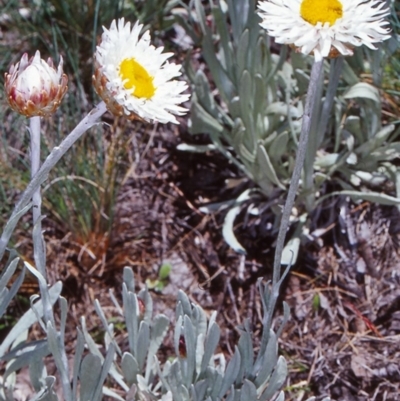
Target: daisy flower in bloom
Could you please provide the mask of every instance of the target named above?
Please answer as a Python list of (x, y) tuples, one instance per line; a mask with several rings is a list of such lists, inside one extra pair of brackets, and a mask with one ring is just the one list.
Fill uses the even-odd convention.
[(188, 110), (178, 105), (188, 99), (189, 95), (181, 93), (187, 89), (187, 84), (173, 79), (181, 75), (181, 66), (167, 61), (173, 53), (162, 53), (163, 48), (156, 48), (150, 44), (150, 35), (148, 31), (139, 36), (143, 26), (137, 22), (132, 28), (129, 22), (125, 24), (123, 17), (117, 21), (113, 21), (109, 30), (104, 28), (101, 42), (95, 53), (95, 73), (93, 77), (93, 83), (97, 93), (105, 102), (109, 110), (116, 115), (125, 115), (132, 119), (141, 119), (147, 121), (158, 121), (162, 123), (172, 122), (178, 123), (174, 115), (182, 115)]
[(389, 12), (386, 2), (381, 0), (268, 0), (258, 2), (259, 14), (262, 19), (261, 26), (279, 43), (292, 45), (305, 54), (314, 53), (316, 62), (327, 56), (334, 57), (340, 55), (352, 55), (354, 47), (364, 45), (372, 49), (376, 49), (374, 44), (390, 38), (389, 24), (384, 18)]
[(40, 53), (38, 50), (33, 58), (28, 59), (28, 55), (25, 53), (17, 64), (11, 66), (9, 72), (5, 74), (5, 90), (8, 101), (12, 109), (28, 117), (38, 116), (45, 117), (49, 116), (55, 112), (67, 90), (68, 77), (63, 73), (63, 61), (61, 55), (59, 64), (56, 70), (54, 66), (53, 61), (49, 58), (47, 62), (40, 57)]

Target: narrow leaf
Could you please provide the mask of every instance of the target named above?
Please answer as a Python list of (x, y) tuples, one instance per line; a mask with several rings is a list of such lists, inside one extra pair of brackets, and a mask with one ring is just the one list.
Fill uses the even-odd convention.
[(280, 356), (267, 388), (260, 397), (258, 401), (265, 401), (270, 399), (276, 392), (280, 390), (284, 383), (288, 374), (287, 365), (286, 361), (283, 356)]
[(81, 385), (80, 390), (80, 401), (86, 401), (93, 400), (93, 394), (96, 386), (99, 380), (101, 371), (101, 359), (97, 355), (89, 354), (83, 360), (81, 365), (80, 374), (80, 381)]
[(210, 361), (214, 354), (216, 348), (219, 342), (220, 336), (220, 329), (218, 325), (217, 324), (213, 324), (210, 329), (205, 341), (204, 354), (201, 367), (201, 372), (205, 371)]
[(137, 384), (137, 376), (139, 373), (139, 367), (137, 362), (135, 358), (130, 354), (131, 353), (125, 352), (122, 357), (121, 366), (123, 375), (125, 380), (130, 388), (133, 384)]
[(357, 98), (366, 98), (371, 100), (379, 104), (380, 104), (380, 99), (379, 90), (375, 87), (365, 82), (359, 82), (354, 85), (345, 93), (343, 97), (346, 99)]
[[(37, 316), (31, 307), (18, 321), (8, 334), (6, 338), (3, 341), (0, 346), (0, 357), (4, 355), (4, 354), (8, 348), (20, 334), (31, 327), (37, 320)], [(51, 305), (54, 305), (61, 293), (62, 287), (62, 283), (57, 281), (49, 290), (49, 296)], [(38, 301), (35, 305), (39, 317), (43, 317), (43, 310), (42, 301)]]

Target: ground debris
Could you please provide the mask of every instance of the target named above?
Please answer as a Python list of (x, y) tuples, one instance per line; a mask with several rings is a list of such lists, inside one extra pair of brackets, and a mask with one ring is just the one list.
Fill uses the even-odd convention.
[[(314, 395), (330, 395), (332, 399), (345, 400), (398, 400), (400, 392), (400, 292), (399, 288), (400, 262), (398, 242), (400, 215), (397, 209), (364, 203), (356, 206), (347, 200), (341, 223), (333, 225), (331, 234), (321, 237), (323, 242), (313, 256), (317, 266), (312, 277), (294, 272), (288, 286), (288, 301), (294, 313), (286, 335), (282, 340), (281, 346), (290, 356), (293, 373), (291, 380), (305, 380)], [(297, 281), (297, 292), (293, 292), (293, 280)], [(298, 371), (299, 360), (304, 368), (303, 372)], [(293, 392), (293, 399), (298, 399)]]

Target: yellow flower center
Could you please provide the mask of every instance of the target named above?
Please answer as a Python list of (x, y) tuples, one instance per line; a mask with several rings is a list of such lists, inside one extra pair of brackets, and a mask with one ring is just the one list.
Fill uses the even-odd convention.
[(155, 92), (155, 88), (153, 84), (153, 77), (149, 74), (145, 68), (134, 59), (130, 58), (122, 61), (120, 65), (120, 69), (119, 73), (123, 81), (126, 81), (123, 86), (127, 89), (134, 88), (133, 95), (139, 98), (144, 98), (149, 99), (153, 96)]
[(300, 11), (301, 17), (306, 21), (313, 25), (315, 25), (319, 22), (323, 24), (328, 23), (332, 26), (336, 21), (338, 19), (342, 17), (343, 13), (343, 7), (341, 1), (337, 0), (303, 0), (301, 4)]

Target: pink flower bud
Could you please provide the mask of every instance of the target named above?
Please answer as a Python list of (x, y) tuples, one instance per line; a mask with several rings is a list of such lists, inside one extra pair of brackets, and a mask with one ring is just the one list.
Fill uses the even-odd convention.
[(5, 89), (8, 101), (12, 109), (28, 117), (38, 116), (47, 117), (54, 113), (59, 106), (62, 99), (66, 92), (68, 79), (63, 72), (63, 61), (61, 55), (57, 71), (55, 68), (52, 60), (49, 58), (47, 62), (40, 58), (40, 53), (38, 50), (33, 58), (28, 59), (26, 52), (22, 57), (19, 63), (10, 67), (9, 73), (5, 73)]

